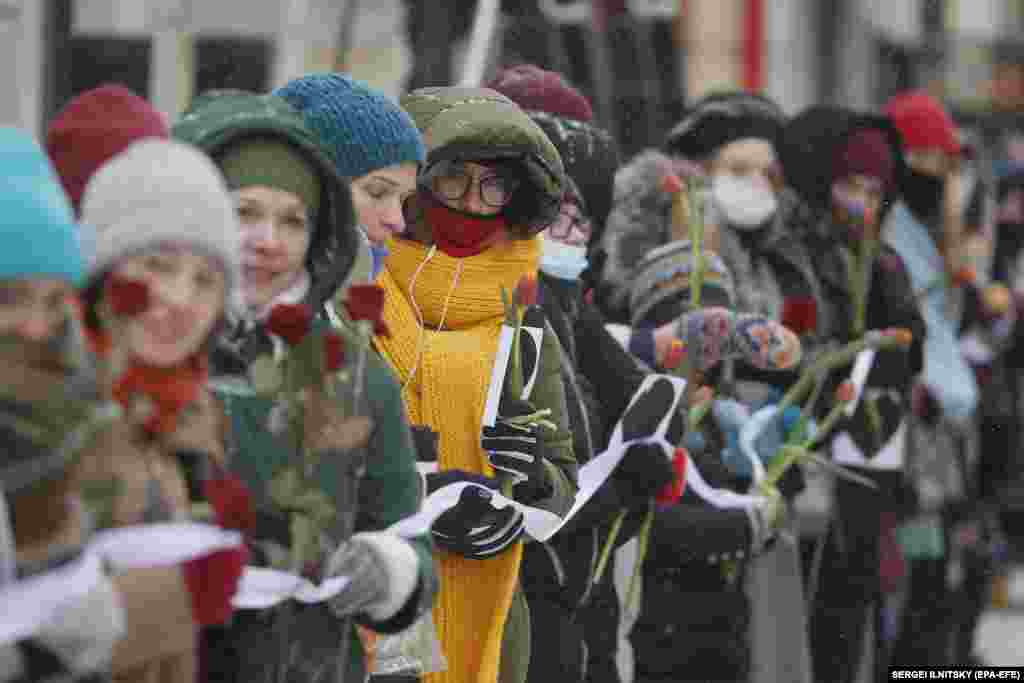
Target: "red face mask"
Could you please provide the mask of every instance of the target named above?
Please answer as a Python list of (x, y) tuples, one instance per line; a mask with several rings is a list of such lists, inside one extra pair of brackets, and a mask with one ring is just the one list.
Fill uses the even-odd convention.
[(484, 217), (476, 216), (448, 208), (443, 205), (437, 204), (424, 208), (425, 216), (431, 228), (434, 241), (439, 249), (453, 258), (461, 258), (476, 255), (484, 251), (489, 240), (507, 225), (502, 215)]

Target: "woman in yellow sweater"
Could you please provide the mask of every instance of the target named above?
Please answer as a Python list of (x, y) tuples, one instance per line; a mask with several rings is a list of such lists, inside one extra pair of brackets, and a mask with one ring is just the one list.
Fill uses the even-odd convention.
[[(427, 426), (438, 434), (436, 470), (425, 475), (428, 492), (450, 483), (470, 481), (496, 488), (501, 479), (511, 480), (516, 500), (562, 514), (571, 504), (575, 488), (575, 462), (567, 427), (557, 339), (548, 328), (541, 349), (539, 374), (529, 402), (505, 401), (494, 428), (482, 427), (483, 412), (504, 315), (500, 289), (512, 292), (523, 276), (536, 274), (540, 253), (537, 235), (557, 215), (563, 180), (562, 161), (546, 136), (514, 103), (491, 90), (448, 87), (419, 89), (401, 100), (424, 137), (428, 154), (419, 176), (417, 193), (406, 205), (408, 231), (403, 238), (393, 238), (378, 282), (387, 292), (384, 316), (392, 336), (376, 338), (376, 347), (397, 372), (412, 424)], [(444, 673), (424, 676), (429, 683), (496, 683), (500, 664), (503, 680), (517, 679), (529, 660), (528, 615), (517, 589), (523, 518), (509, 507), (499, 511), (478, 498), (465, 498), (435, 523), (432, 536), (440, 552), (441, 591), (433, 614), (448, 667)], [(506, 419), (539, 409), (551, 409), (554, 428), (519, 430)]]

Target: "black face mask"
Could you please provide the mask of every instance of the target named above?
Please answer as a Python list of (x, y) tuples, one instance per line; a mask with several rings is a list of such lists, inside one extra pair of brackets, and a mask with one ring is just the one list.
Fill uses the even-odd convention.
[(945, 183), (943, 178), (908, 169), (901, 185), (902, 195), (904, 200), (914, 215), (924, 222), (930, 222), (937, 219), (940, 215)]

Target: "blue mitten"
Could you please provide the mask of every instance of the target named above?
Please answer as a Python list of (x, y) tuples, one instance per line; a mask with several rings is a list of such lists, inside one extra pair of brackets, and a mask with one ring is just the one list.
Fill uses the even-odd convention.
[(735, 476), (750, 479), (753, 474), (752, 464), (739, 447), (739, 435), (742, 427), (750, 417), (750, 411), (742, 403), (729, 399), (716, 399), (712, 404), (712, 415), (725, 440), (725, 447), (722, 452), (722, 461)]

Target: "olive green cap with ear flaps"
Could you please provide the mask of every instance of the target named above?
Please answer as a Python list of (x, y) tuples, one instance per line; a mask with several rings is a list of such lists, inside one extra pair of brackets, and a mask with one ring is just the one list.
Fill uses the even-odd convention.
[(523, 229), (522, 237), (533, 235), (547, 227), (556, 218), (565, 186), (563, 165), (558, 151), (541, 128), (511, 100), (495, 91), (483, 88), (447, 87), (430, 87), (416, 90), (401, 99), (401, 105), (410, 115), (422, 134), (427, 148), (426, 172), (440, 161), (515, 161), (522, 164), (525, 182), (513, 197), (505, 213), (510, 223)]
[(282, 99), (271, 95), (260, 95), (238, 91), (226, 91), (197, 97), (191, 108), (172, 129), (172, 137), (199, 147), (217, 162), (236, 145), (248, 139), (271, 139), (290, 143), (308, 160), (320, 179), (321, 194), (314, 232), (306, 259), (312, 283), (307, 302), (316, 309), (322, 306), (345, 281), (356, 260), (359, 244), (355, 213), (350, 190), (322, 149), (320, 140), (306, 125), (301, 115)]

